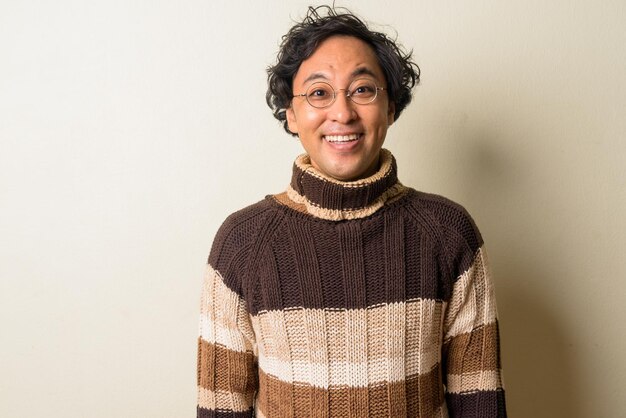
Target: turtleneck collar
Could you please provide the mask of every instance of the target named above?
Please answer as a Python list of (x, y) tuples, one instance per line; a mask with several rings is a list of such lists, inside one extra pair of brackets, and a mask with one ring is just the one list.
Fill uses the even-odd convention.
[(320, 218), (330, 220), (344, 220), (361, 218), (371, 215), (379, 209), (388, 201), (397, 198), (407, 190), (397, 179), (397, 168), (394, 156), (387, 149), (382, 149), (380, 156), (380, 167), (374, 175), (360, 180), (344, 182), (328, 177), (313, 167), (307, 154), (300, 155), (294, 162), (292, 179), (285, 196), (277, 195), (277, 200), (293, 208)]

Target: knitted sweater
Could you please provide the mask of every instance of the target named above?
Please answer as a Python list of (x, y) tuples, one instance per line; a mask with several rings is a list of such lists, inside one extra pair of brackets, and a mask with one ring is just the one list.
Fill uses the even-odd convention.
[(382, 149), (380, 170), (370, 178), (345, 183), (326, 177), (311, 166), (307, 155), (300, 156), (294, 164), (292, 181), (286, 192), (271, 196), (228, 217), (217, 233), (209, 256), (202, 297), (198, 363), (198, 417), (424, 417), (506, 417), (495, 300), (482, 238), (465, 209), (447, 199), (408, 188), (397, 181), (395, 160), (389, 152)]

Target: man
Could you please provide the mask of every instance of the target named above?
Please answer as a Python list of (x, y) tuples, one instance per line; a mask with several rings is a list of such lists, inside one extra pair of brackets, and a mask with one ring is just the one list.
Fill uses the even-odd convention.
[(372, 31), (356, 16), (325, 7), (314, 9), (284, 37), (276, 64), (269, 69), (268, 103), (287, 131), (298, 136), (306, 153), (296, 159), (288, 191), (271, 196), (228, 217), (215, 238), (209, 258), (202, 299), (198, 363), (198, 417), (506, 417), (500, 368), (498, 327), (493, 290), (480, 234), (465, 209), (439, 196), (425, 194), (403, 186), (396, 177), (396, 162), (390, 152), (382, 148), (388, 128), (411, 100), (411, 89), (419, 80), (419, 68), (386, 35)]

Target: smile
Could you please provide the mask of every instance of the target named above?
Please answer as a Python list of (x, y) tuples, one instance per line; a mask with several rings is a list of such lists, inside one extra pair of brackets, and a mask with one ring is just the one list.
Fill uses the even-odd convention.
[(337, 143), (342, 143), (354, 141), (359, 139), (360, 135), (361, 134), (352, 134), (348, 135), (326, 135), (322, 138), (328, 142)]

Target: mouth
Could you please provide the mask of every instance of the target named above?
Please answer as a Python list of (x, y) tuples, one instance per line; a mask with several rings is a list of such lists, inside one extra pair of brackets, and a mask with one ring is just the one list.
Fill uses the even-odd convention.
[(351, 142), (356, 141), (363, 135), (361, 134), (350, 134), (346, 135), (324, 135), (323, 138), (326, 141), (332, 143), (347, 143)]

